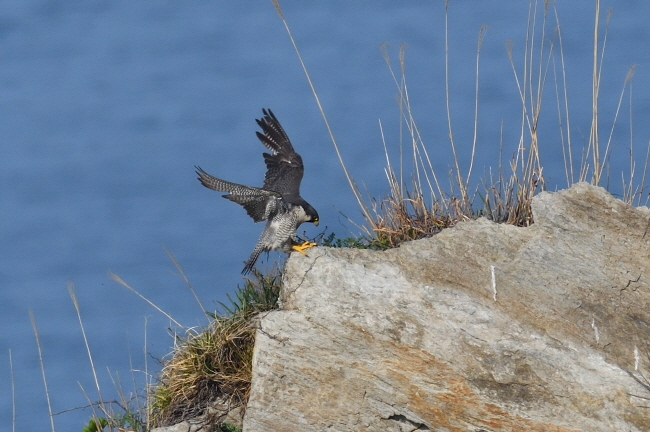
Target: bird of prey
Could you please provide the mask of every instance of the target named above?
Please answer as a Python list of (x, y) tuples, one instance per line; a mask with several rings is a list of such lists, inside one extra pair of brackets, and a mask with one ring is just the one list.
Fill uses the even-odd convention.
[(304, 254), (304, 250), (317, 245), (309, 241), (299, 242), (295, 241), (297, 227), (304, 222), (320, 223), (317, 211), (299, 195), (300, 184), (304, 173), (304, 168), (301, 156), (294, 149), (286, 133), (271, 110), (263, 109), (263, 118), (255, 120), (264, 133), (256, 132), (257, 137), (271, 153), (263, 153), (267, 171), (261, 188), (232, 183), (212, 176), (199, 167), (195, 166), (198, 179), (205, 187), (218, 191), (227, 192), (223, 197), (243, 206), (249, 216), (256, 222), (267, 222), (255, 247), (245, 265), (242, 275), (250, 272), (261, 253), (276, 249), (289, 253), (294, 250)]

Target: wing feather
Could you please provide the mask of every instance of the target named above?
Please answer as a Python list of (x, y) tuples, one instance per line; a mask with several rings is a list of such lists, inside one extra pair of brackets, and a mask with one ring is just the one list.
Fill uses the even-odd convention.
[(253, 187), (230, 182), (214, 177), (203, 170), (199, 167), (195, 167), (198, 178), (202, 185), (213, 190), (227, 192), (223, 197), (243, 206), (250, 217), (256, 222), (261, 222), (266, 220), (276, 213), (286, 211), (286, 205), (280, 193), (260, 188)]
[(257, 136), (265, 147), (266, 147), (273, 153), (263, 153), (267, 171), (265, 175), (263, 189), (272, 190), (280, 193), (284, 195), (294, 195), (298, 196), (301, 182), (304, 172), (304, 168), (302, 159), (300, 155), (296, 153), (286, 133), (271, 110), (263, 109), (264, 118), (255, 120), (264, 133), (256, 132)]

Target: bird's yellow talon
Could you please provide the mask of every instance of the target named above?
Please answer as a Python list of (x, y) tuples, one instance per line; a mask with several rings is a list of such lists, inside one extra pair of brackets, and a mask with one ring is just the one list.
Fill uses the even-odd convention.
[(306, 255), (305, 251), (303, 250), (308, 249), (317, 245), (317, 243), (306, 241), (303, 243), (296, 243), (292, 245), (291, 249), (300, 253), (304, 255)]

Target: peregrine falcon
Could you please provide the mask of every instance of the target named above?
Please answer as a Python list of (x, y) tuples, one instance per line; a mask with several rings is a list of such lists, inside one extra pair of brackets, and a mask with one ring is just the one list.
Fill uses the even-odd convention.
[(260, 254), (277, 248), (287, 253), (294, 250), (304, 254), (304, 250), (317, 245), (308, 241), (302, 243), (295, 241), (296, 231), (299, 225), (305, 222), (319, 223), (319, 216), (315, 209), (300, 196), (299, 189), (304, 172), (304, 168), (301, 156), (295, 152), (286, 133), (271, 110), (263, 109), (263, 118), (255, 120), (264, 133), (256, 132), (257, 137), (271, 153), (263, 153), (267, 170), (262, 188), (247, 186), (226, 181), (212, 176), (199, 167), (195, 166), (198, 179), (205, 187), (218, 191), (229, 192), (223, 197), (243, 206), (249, 216), (256, 222), (267, 221), (262, 233), (242, 272), (244, 275), (251, 271)]

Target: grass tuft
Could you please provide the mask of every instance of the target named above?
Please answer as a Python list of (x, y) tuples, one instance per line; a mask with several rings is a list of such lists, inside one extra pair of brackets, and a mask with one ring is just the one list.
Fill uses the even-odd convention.
[(257, 326), (256, 318), (259, 314), (276, 308), (281, 284), (281, 272), (276, 267), (266, 275), (254, 269), (251, 279), (246, 279), (244, 286), (238, 288), (234, 299), (229, 296), (230, 305), (222, 304), (223, 313), (207, 313), (213, 319), (205, 329), (190, 329), (186, 337), (177, 337), (175, 347), (169, 359), (164, 361), (159, 382), (151, 391), (151, 419), (154, 426), (172, 425), (191, 418), (202, 416), (210, 426), (225, 428), (232, 427), (222, 424), (222, 417), (231, 410), (245, 406), (249, 396), (252, 371), (252, 361), (255, 333)]

